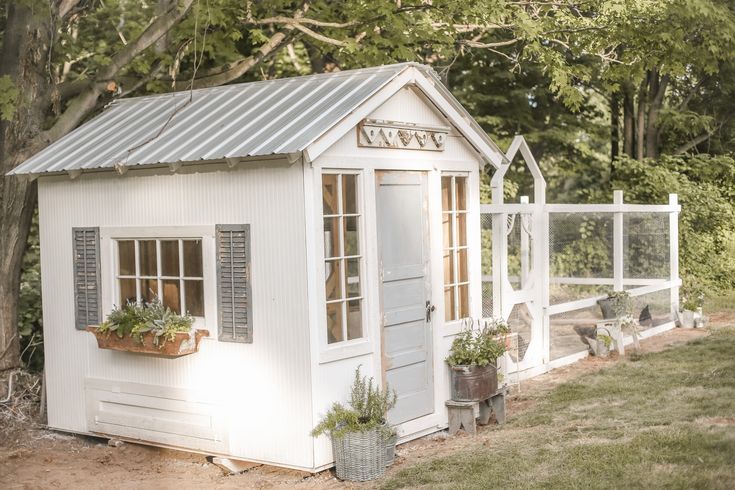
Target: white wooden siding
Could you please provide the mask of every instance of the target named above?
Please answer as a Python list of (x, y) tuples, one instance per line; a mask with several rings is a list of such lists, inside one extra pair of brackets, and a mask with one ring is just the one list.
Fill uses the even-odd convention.
[[(193, 398), (186, 403), (206, 403), (224, 407), (224, 421), (217, 420), (226, 427), (229, 456), (302, 468), (313, 468), (312, 441), (308, 434), (312, 427), (307, 292), (302, 170), (298, 164), (291, 167), (259, 168), (173, 175), (129, 172), (123, 177), (110, 174), (90, 174), (73, 181), (63, 177), (39, 178), (42, 277), (49, 414), (50, 427), (79, 432), (91, 432), (85, 407), (85, 378), (185, 390)], [(230, 224), (249, 223), (251, 227), (254, 344), (221, 343), (212, 338), (202, 340), (200, 353), (176, 359), (164, 359), (98, 349), (92, 334), (74, 329), (74, 300), (72, 268), (72, 227), (86, 226), (113, 227), (173, 227), (212, 226), (219, 223)], [(206, 300), (207, 327), (216, 338), (216, 302)], [(112, 300), (110, 282), (104, 279), (101, 287), (107, 314)], [(204, 247), (207, 267), (214, 267), (213, 247)], [(215, 282), (206, 283), (207, 297), (214, 297)]]
[[(430, 218), (432, 301), (437, 307), (433, 317), (434, 413), (402, 424), (398, 429), (402, 440), (407, 440), (447, 427), (447, 416), (444, 403), (449, 397), (449, 373), (444, 361), (453, 337), (459, 330), (459, 323), (444, 324), (441, 207), (441, 171), (463, 172), (469, 176), (468, 217), (469, 267), (471, 285), (469, 306), (474, 317), (481, 316), (479, 192), (479, 170), (482, 164), (477, 153), (455, 129), (451, 130), (443, 153), (416, 150), (357, 147), (356, 129), (352, 128), (315, 161), (313, 167), (305, 166), (305, 185), (313, 194), (306, 193), (306, 219), (313, 231), (307, 236), (310, 252), (310, 296), (316, 306), (310, 313), (312, 350), (319, 354), (312, 357), (313, 383), (313, 424), (317, 423), (334, 401), (345, 401), (356, 367), (361, 366), (363, 374), (381, 379), (381, 314), (379, 298), (379, 265), (376, 235), (375, 169), (427, 170)], [(363, 285), (366, 289), (368, 322), (365, 328), (368, 342), (355, 349), (326, 347), (322, 341), (325, 328), (322, 207), (321, 200), (321, 168), (336, 169), (345, 168), (362, 170), (364, 186), (365, 267)], [(371, 118), (430, 125), (452, 126), (415, 87), (403, 87), (367, 117)], [(315, 467), (326, 467), (332, 463), (331, 447), (326, 436), (315, 439)]]

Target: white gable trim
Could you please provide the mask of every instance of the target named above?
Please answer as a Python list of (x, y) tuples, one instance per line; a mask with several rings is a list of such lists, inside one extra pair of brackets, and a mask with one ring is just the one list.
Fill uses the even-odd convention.
[(502, 164), (493, 175), (491, 181), (491, 187), (493, 191), (493, 204), (502, 204), (503, 200), (503, 179), (519, 151), (527, 167), (531, 173), (534, 181), (534, 197), (536, 203), (543, 202), (545, 198), (546, 182), (538, 164), (535, 159), (524, 137), (520, 135), (516, 135), (512, 141), (505, 155), (506, 163)]
[(303, 152), (306, 162), (313, 162), (330, 147), (372, 113), (406, 85), (413, 85), (419, 88), (422, 94), (432, 103), (463, 136), (485, 161), (500, 169), (505, 159), (503, 152), (483, 133), (474, 128), (468, 117), (462, 114), (454, 107), (457, 102), (449, 99), (435, 87), (435, 82), (419, 69), (409, 66), (374, 95), (366, 100), (354, 111), (307, 146)]

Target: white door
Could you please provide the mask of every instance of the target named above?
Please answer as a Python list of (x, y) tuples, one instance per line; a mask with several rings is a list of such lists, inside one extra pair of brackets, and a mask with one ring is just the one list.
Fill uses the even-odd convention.
[(382, 335), (382, 366), (384, 379), (398, 395), (397, 405), (389, 414), (390, 424), (397, 424), (433, 413), (433, 400), (431, 298), (429, 263), (430, 258), (427, 190), (427, 176), (425, 172), (386, 171), (377, 173), (377, 222), (381, 275)]

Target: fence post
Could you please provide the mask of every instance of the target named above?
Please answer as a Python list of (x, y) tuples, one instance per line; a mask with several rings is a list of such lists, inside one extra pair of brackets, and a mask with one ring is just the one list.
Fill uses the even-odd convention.
[[(669, 214), (669, 218), (670, 272), (670, 280), (673, 284), (677, 284), (679, 279), (679, 242), (678, 221), (679, 217), (678, 204), (678, 195), (673, 193), (669, 195), (669, 204), (672, 208)], [(672, 313), (676, 319), (679, 308), (679, 287), (675, 285), (670, 290), (670, 297)]]
[(624, 273), (624, 214), (622, 210), (623, 200), (623, 190), (614, 190), (613, 203), (619, 206), (619, 210), (614, 213), (613, 240), (613, 289), (616, 291), (624, 291), (623, 279)]

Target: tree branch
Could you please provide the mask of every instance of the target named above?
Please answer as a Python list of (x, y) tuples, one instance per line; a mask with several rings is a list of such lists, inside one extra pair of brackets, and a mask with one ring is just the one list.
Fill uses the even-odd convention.
[(703, 133), (690, 141), (678, 147), (674, 150), (674, 154), (677, 155), (685, 153), (694, 148), (700, 144), (708, 140), (715, 132), (714, 130), (712, 131)]
[(75, 7), (80, 3), (80, 0), (59, 0), (56, 9), (57, 14), (59, 18), (63, 18)]
[(508, 46), (517, 43), (520, 39), (513, 39), (509, 40), (491, 43), (484, 43), (472, 40), (466, 40), (460, 41), (460, 44), (467, 46), (471, 48), (480, 48), (484, 49)]
[[(311, 25), (319, 27), (344, 28), (355, 26), (359, 24), (357, 21), (346, 22), (342, 23), (322, 21), (303, 17), (299, 17), (298, 22), (302, 24)], [(275, 16), (258, 20), (251, 19), (246, 21), (246, 23), (257, 25), (280, 24), (291, 24), (297, 20), (294, 18), (283, 16)]]
[(255, 54), (236, 62), (223, 71), (202, 77), (194, 80), (193, 88), (203, 88), (223, 85), (239, 78), (268, 57), (273, 55), (279, 50), (294, 40), (299, 35), (294, 32), (289, 33), (280, 31), (269, 38), (267, 42), (261, 46)]
[(55, 141), (76, 127), (96, 105), (98, 99), (102, 92), (101, 85), (112, 78), (138, 55), (144, 51), (164, 35), (187, 14), (194, 0), (182, 0), (178, 2), (173, 2), (165, 12), (155, 18), (148, 26), (134, 41), (130, 42), (121, 50), (113, 56), (111, 62), (99, 72), (92, 83), (73, 100), (51, 128), (39, 134), (35, 139), (40, 140), (45, 146)]

